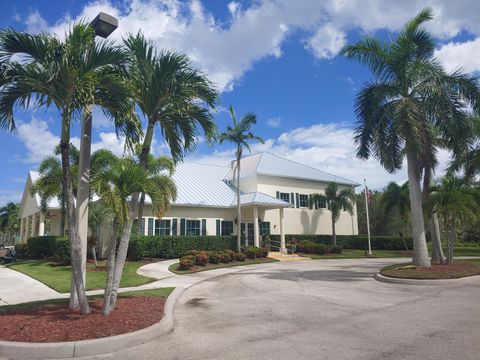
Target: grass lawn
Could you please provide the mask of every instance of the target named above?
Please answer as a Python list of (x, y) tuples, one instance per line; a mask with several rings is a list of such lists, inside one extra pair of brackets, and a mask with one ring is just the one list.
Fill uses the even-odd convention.
[[(31, 302), (19, 304), (11, 305), (5, 305), (0, 307), (0, 313), (7, 313), (11, 311), (23, 310), (35, 308), (40, 306), (61, 304), (70, 302), (68, 298), (63, 299), (54, 299)], [(134, 297), (160, 297), (167, 298), (170, 294), (175, 288), (173, 287), (169, 287), (167, 288), (163, 288), (143, 290), (125, 292), (121, 292), (118, 294), (119, 298)], [(92, 299), (102, 298), (104, 295), (92, 295), (87, 298)]]
[(261, 258), (257, 259), (247, 259), (243, 262), (238, 261), (234, 262), (214, 264), (208, 263), (204, 266), (196, 266), (191, 269), (187, 270), (182, 270), (178, 269), (179, 264), (177, 263), (170, 265), (169, 270), (170, 271), (179, 275), (190, 274), (197, 272), (222, 268), (226, 268), (231, 267), (249, 265), (256, 264), (273, 262), (277, 262), (279, 260), (268, 258)]
[(480, 259), (473, 260), (459, 260), (455, 261), (450, 265), (433, 265), (429, 268), (418, 268), (414, 267), (410, 264), (392, 265), (382, 268), (380, 273), (385, 276), (398, 278), (419, 279), (449, 279), (460, 278), (468, 276), (480, 275)]
[[(365, 250), (360, 250), (344, 249), (342, 254), (328, 254), (324, 255), (310, 254), (299, 254), (314, 259), (346, 259), (365, 258)], [(366, 256), (369, 258), (384, 258), (407, 257), (412, 257), (412, 251), (398, 250), (372, 250), (372, 256)], [(454, 252), (454, 256), (480, 256), (480, 247), (457, 247)], [(431, 248), (429, 251), (431, 252)]]
[[(26, 260), (6, 265), (10, 268), (25, 274), (40, 281), (55, 290), (61, 293), (66, 293), (70, 291), (71, 273), (71, 266), (60, 265), (46, 260)], [(142, 285), (154, 281), (154, 279), (138, 275), (136, 272), (138, 268), (145, 264), (144, 262), (126, 262), (123, 273), (120, 285), (122, 287), (130, 287)], [(101, 289), (105, 287), (106, 277), (105, 266), (105, 262), (99, 262), (97, 269), (94, 264), (90, 263), (87, 264), (86, 286), (87, 290)]]

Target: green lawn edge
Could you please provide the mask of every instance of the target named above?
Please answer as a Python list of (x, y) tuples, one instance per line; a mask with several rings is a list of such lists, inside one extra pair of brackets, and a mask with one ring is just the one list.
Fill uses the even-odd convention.
[[(71, 273), (71, 266), (62, 266), (56, 265), (44, 259), (38, 260), (22, 260), (15, 263), (10, 263), (5, 266), (11, 269), (20, 272), (41, 282), (56, 291), (62, 293), (67, 293), (70, 291)], [(134, 287), (146, 284), (155, 281), (155, 279), (137, 274), (137, 269), (146, 264), (139, 262), (126, 262), (121, 280), (120, 287)], [(106, 272), (87, 272), (86, 290), (96, 290), (105, 288), (106, 278)]]
[[(52, 299), (30, 302), (18, 304), (10, 305), (6, 305), (0, 306), (0, 314), (12, 311), (16, 311), (30, 309), (43, 306), (50, 305), (54, 305), (61, 304), (70, 302), (68, 298), (62, 298), (60, 299)], [(141, 290), (134, 290), (126, 292), (119, 292), (118, 296), (121, 298), (138, 296), (147, 297), (161, 297), (166, 298), (172, 293), (175, 288), (173, 287), (162, 288)], [(102, 298), (103, 294), (96, 295), (91, 295), (87, 297), (90, 299)]]
[(175, 263), (169, 266), (168, 270), (178, 275), (194, 274), (195, 273), (217, 269), (241, 266), (252, 265), (266, 263), (270, 263), (279, 261), (280, 260), (269, 258), (262, 258), (258, 259), (246, 259), (246, 261), (242, 262), (221, 263), (217, 264), (209, 264), (202, 266), (196, 267), (196, 271), (188, 270), (178, 270), (179, 263)]

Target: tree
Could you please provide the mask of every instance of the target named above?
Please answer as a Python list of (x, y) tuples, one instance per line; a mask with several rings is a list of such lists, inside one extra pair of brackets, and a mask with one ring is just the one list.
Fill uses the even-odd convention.
[[(92, 176), (92, 183), (95, 191), (100, 197), (102, 202), (112, 213), (114, 217), (113, 224), (113, 235), (109, 253), (107, 271), (107, 281), (105, 289), (103, 308), (102, 313), (107, 316), (115, 307), (120, 282), (126, 258), (129, 238), (130, 238), (133, 221), (133, 211), (129, 199), (134, 193), (146, 193), (151, 199), (153, 213), (160, 218), (167, 210), (170, 204), (176, 197), (176, 188), (168, 170), (166, 174), (151, 174), (131, 158), (121, 158), (114, 165), (104, 168)], [(117, 236), (121, 237), (117, 249)]]
[(447, 74), (433, 56), (435, 42), (429, 33), (420, 26), (433, 18), (431, 8), (422, 11), (402, 28), (396, 40), (382, 45), (376, 38), (366, 38), (355, 45), (348, 46), (342, 49), (342, 54), (349, 58), (354, 59), (368, 66), (376, 79), (364, 87), (357, 95), (355, 109), (358, 120), (355, 139), (358, 147), (357, 156), (366, 160), (371, 156), (378, 159), (386, 170), (393, 173), (401, 168), (405, 156), (407, 161), (412, 229), (414, 244), (413, 261), (415, 265), (429, 267), (430, 263), (426, 242), (420, 182), (423, 170), (431, 170), (426, 163), (435, 164), (437, 146), (435, 140), (440, 135), (445, 146), (457, 153), (465, 146), (463, 133), (468, 132), (470, 128), (465, 109), (469, 107), (478, 112), (480, 93), (476, 79), (457, 71)]
[[(170, 154), (175, 162), (182, 160), (185, 154), (195, 149), (199, 139), (199, 128), (203, 131), (207, 141), (213, 140), (216, 134), (216, 127), (211, 114), (209, 110), (214, 107), (218, 94), (213, 85), (202, 71), (193, 68), (187, 56), (179, 53), (167, 51), (157, 53), (153, 45), (145, 39), (141, 33), (123, 40), (130, 57), (129, 73), (135, 99), (142, 114), (147, 119), (147, 126), (139, 157), (139, 163), (144, 169), (147, 165), (147, 160), (150, 153), (156, 126), (160, 128), (161, 135), (170, 148)], [(139, 205), (139, 194), (133, 194), (131, 204), (136, 210)], [(134, 218), (142, 219), (143, 202)]]
[(480, 192), (463, 179), (451, 176), (445, 176), (442, 180), (433, 187), (428, 206), (431, 207), (435, 206), (442, 218), (447, 236), (447, 264), (451, 264), (453, 261), (454, 246), (457, 236), (456, 231), (459, 225), (463, 224), (476, 218), (477, 214), (480, 209)]
[(398, 215), (402, 227), (399, 233), (406, 248), (408, 251), (408, 247), (405, 242), (403, 238), (405, 231), (409, 224), (408, 220), (408, 216), (410, 212), (409, 191), (409, 186), (407, 181), (401, 186), (394, 182), (390, 182), (387, 186), (384, 191), (381, 198), (381, 202), (382, 208), (385, 214), (394, 215)]
[(337, 183), (333, 182), (329, 182), (325, 190), (325, 194), (313, 194), (310, 199), (310, 208), (312, 208), (314, 203), (322, 202), (326, 203), (328, 209), (331, 213), (332, 229), (332, 242), (333, 246), (336, 246), (336, 223), (340, 216), (342, 210), (347, 211), (351, 214), (353, 214), (355, 199), (355, 194), (352, 189), (343, 189), (339, 191)]
[[(107, 42), (98, 43), (94, 41), (95, 35), (94, 30), (87, 24), (75, 24), (62, 40), (52, 35), (45, 34), (33, 35), (13, 30), (0, 31), (0, 126), (10, 131), (16, 129), (13, 114), (16, 105), (27, 107), (33, 98), (35, 106), (55, 106), (61, 114), (61, 138), (60, 143), (62, 167), (71, 251), (72, 271), (75, 287), (71, 292), (71, 307), (76, 292), (82, 314), (90, 312), (85, 290), (82, 267), (82, 245), (79, 237), (69, 157), (70, 125), (74, 117), (89, 116), (87, 106), (98, 103), (107, 115), (114, 119), (118, 131), (124, 132), (128, 139), (134, 138), (138, 133), (138, 123), (133, 115), (133, 102), (129, 100), (129, 88), (116, 73), (118, 61), (124, 62), (126, 54), (119, 48)], [(88, 184), (88, 176), (84, 182)]]
[[(49, 156), (43, 159), (39, 166), (39, 178), (36, 180), (31, 189), (31, 195), (38, 194), (40, 198), (41, 208), (43, 212), (47, 212), (47, 203), (53, 198), (57, 198), (61, 206), (60, 225), (60, 233), (62, 236), (65, 232), (66, 207), (65, 198), (65, 190), (63, 184), (63, 179), (62, 166), (61, 161), (57, 158), (60, 154), (60, 147), (56, 146), (54, 156)], [(72, 182), (73, 192), (76, 193), (77, 187), (76, 176), (74, 175), (78, 174), (79, 154), (78, 149), (70, 143), (69, 155), (70, 159), (70, 166), (72, 174)]]
[(95, 264), (97, 267), (97, 261), (96, 250), (97, 240), (99, 236), (101, 225), (106, 223), (112, 216), (110, 209), (100, 202), (89, 205), (89, 210), (88, 214), (89, 218), (89, 227), (91, 234), (89, 240), (89, 245), (90, 245)]
[(235, 156), (236, 160), (232, 178), (236, 180), (237, 220), (237, 250), (241, 252), (241, 214), (240, 191), (240, 182), (241, 160), (245, 147), (250, 153), (251, 150), (248, 142), (252, 141), (257, 142), (264, 143), (263, 139), (253, 134), (251, 128), (257, 123), (256, 115), (252, 113), (248, 113), (245, 115), (238, 121), (237, 120), (233, 106), (231, 104), (229, 110), (233, 122), (233, 126), (228, 125), (226, 131), (219, 135), (219, 142), (222, 143), (227, 141), (234, 144), (236, 148)]
[(9, 236), (16, 234), (18, 231), (18, 214), (20, 209), (20, 205), (15, 203), (11, 202), (0, 208), (0, 234), (11, 235)]

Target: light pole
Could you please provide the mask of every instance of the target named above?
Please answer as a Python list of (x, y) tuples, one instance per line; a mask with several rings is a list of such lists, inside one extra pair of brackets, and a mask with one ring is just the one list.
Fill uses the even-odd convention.
[[(88, 207), (90, 188), (89, 190), (90, 172), (91, 143), (92, 123), (92, 112), (93, 104), (88, 104), (83, 108), (81, 134), (80, 155), (79, 166), (76, 213), (78, 228), (78, 234), (80, 239), (82, 250), (82, 272), (84, 284), (86, 279), (87, 240), (88, 236)], [(101, 11), (93, 20), (89, 25), (95, 30), (95, 35), (106, 38), (118, 27), (118, 20), (114, 17)], [(70, 300), (70, 307), (76, 307), (77, 301), (75, 295), (71, 295)], [(74, 282), (72, 277), (71, 294), (76, 294)]]

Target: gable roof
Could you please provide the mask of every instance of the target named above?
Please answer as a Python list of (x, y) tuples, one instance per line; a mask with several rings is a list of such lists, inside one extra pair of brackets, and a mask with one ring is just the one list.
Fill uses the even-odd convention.
[[(355, 186), (359, 186), (359, 184), (347, 179), (322, 171), (313, 167), (266, 152), (263, 152), (241, 159), (241, 177), (247, 177), (255, 174), (299, 179), (315, 181), (328, 182), (333, 181), (342, 184)], [(231, 168), (225, 176), (225, 179), (232, 179), (233, 171)]]

